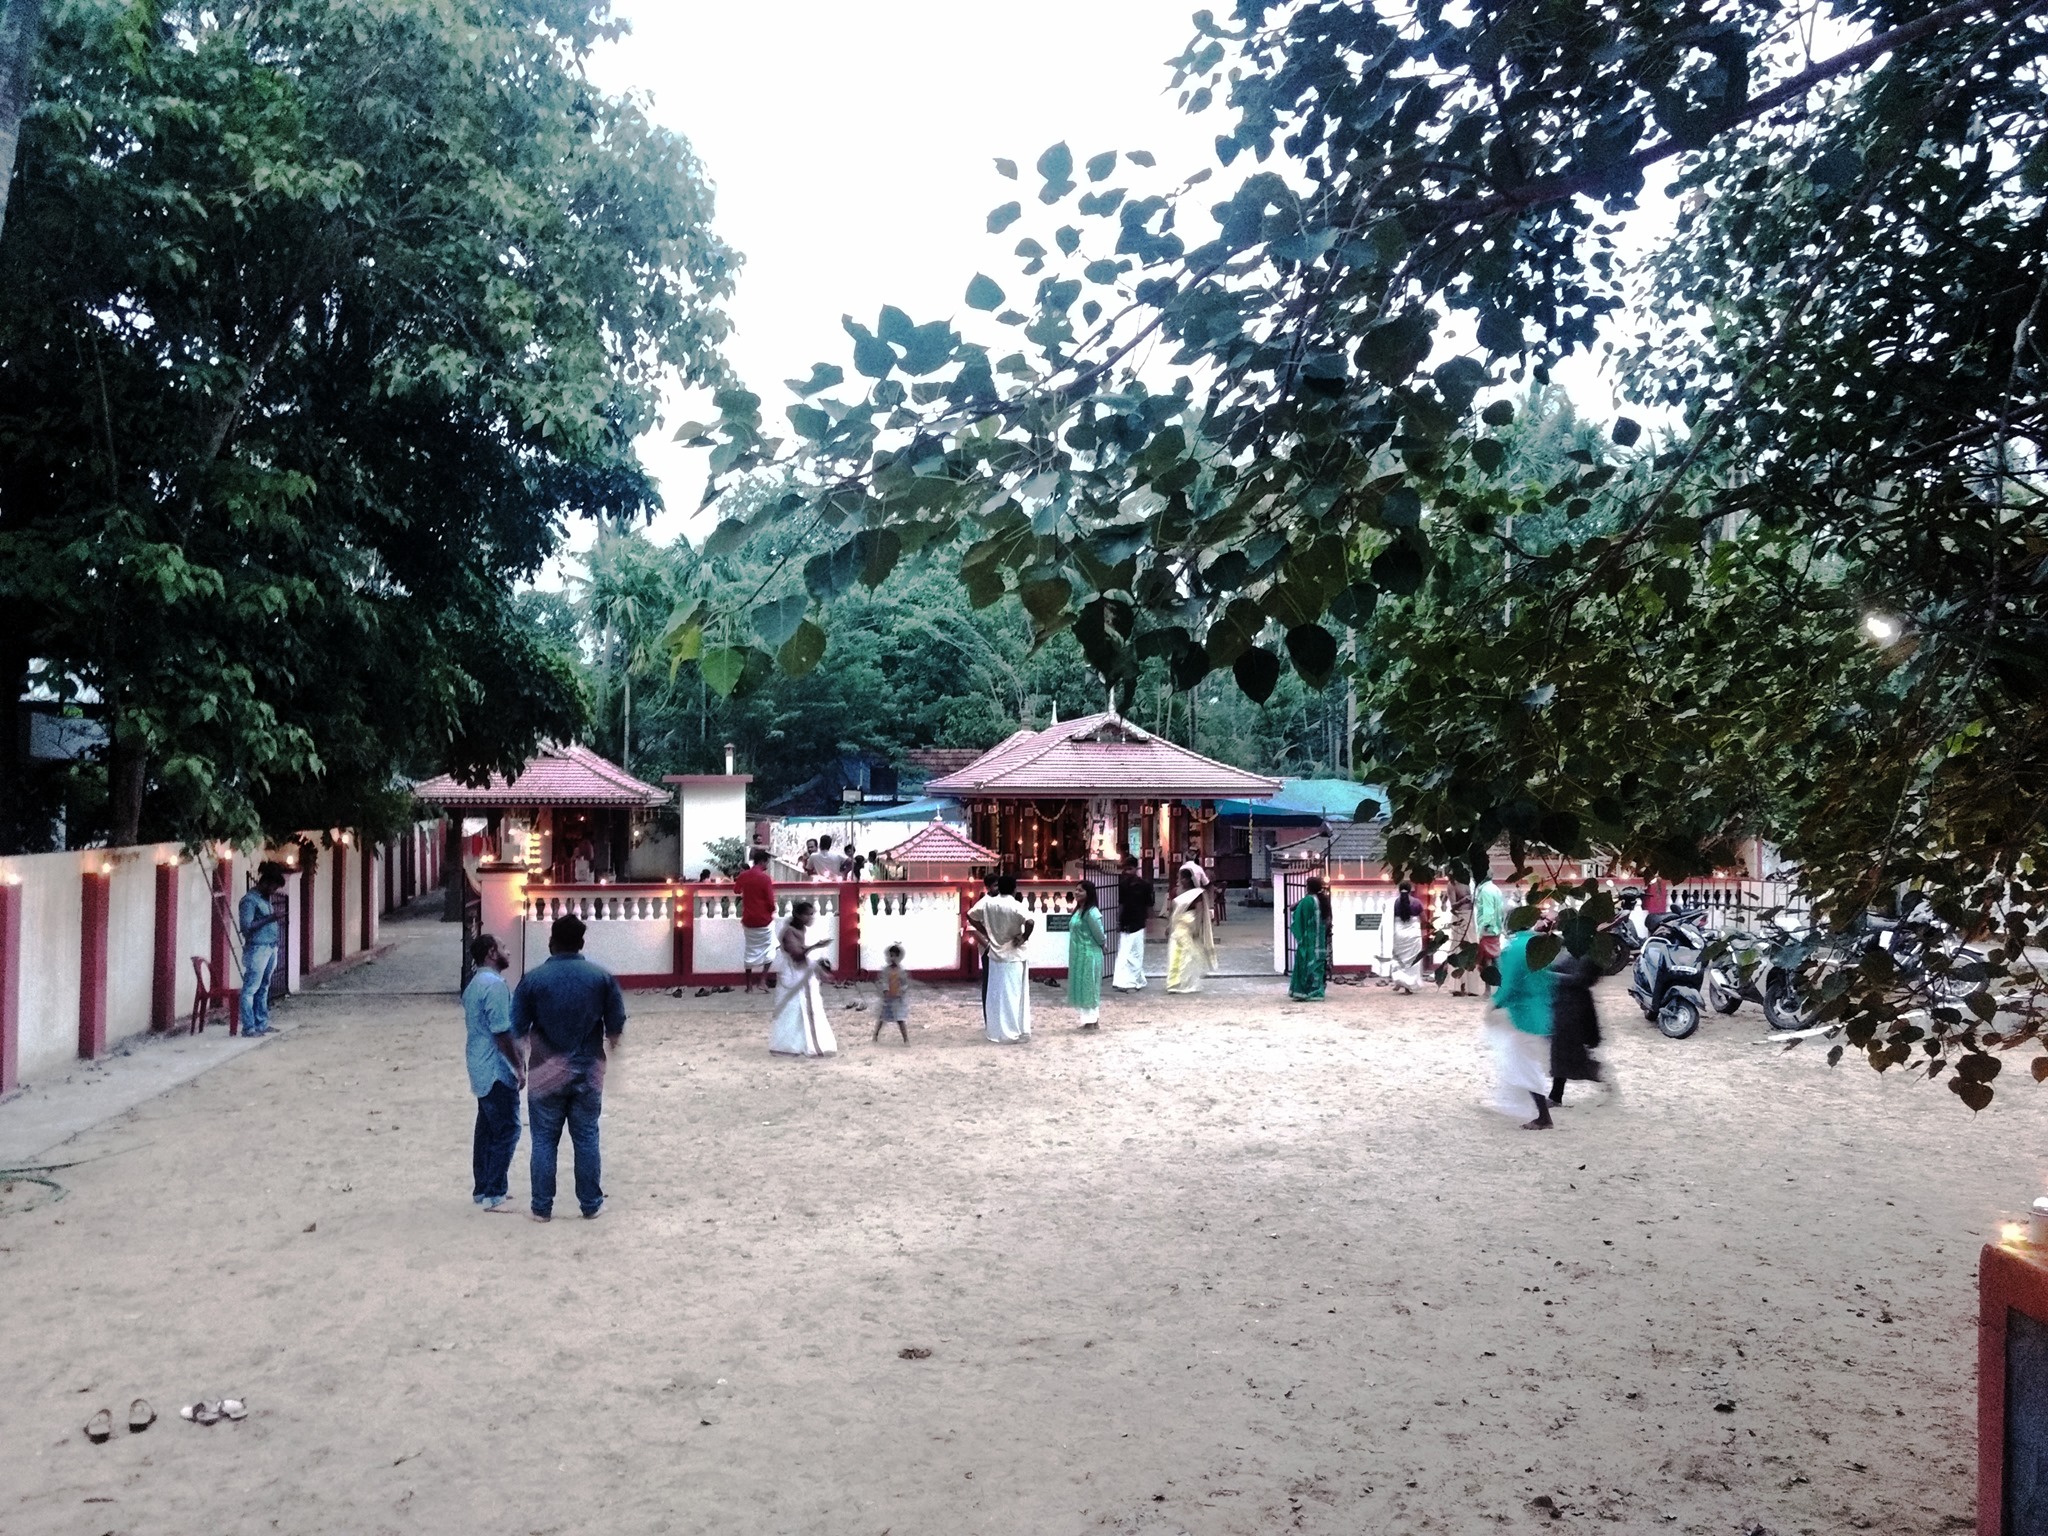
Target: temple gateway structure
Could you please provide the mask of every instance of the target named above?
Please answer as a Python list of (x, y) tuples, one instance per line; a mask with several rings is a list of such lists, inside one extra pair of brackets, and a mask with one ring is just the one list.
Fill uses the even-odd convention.
[(1149, 878), (1168, 878), (1174, 865), (1192, 856), (1214, 871), (1216, 801), (1264, 801), (1280, 791), (1281, 781), (1227, 766), (1147, 732), (1111, 711), (1059, 723), (1040, 731), (1020, 730), (969, 764), (927, 782), (926, 792), (963, 801), (970, 811), (970, 835), (1020, 876), (1058, 880), (1116, 866), (1126, 853), (1136, 855)]

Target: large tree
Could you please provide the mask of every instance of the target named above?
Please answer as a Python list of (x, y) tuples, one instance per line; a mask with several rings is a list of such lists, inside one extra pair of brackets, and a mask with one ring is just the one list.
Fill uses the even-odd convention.
[[(1458, 7), (1242, 0), (1222, 21), (1205, 12), (1176, 70), (1189, 110), (1224, 109), (1217, 156), (1234, 184), (1201, 226), (1194, 178), (1150, 192), (1148, 155), (1052, 148), (1037, 160), (1036, 202), (1069, 221), (1019, 244), (1029, 285), (1011, 307), (1002, 283), (977, 275), (963, 297), (1019, 333), (1010, 356), (894, 310), (849, 329), (860, 390), (822, 363), (772, 432), (756, 395), (729, 390), (704, 440), (721, 474), (789, 458), (803, 489), (761, 515), (839, 531), (841, 549), (804, 570), (820, 603), (905, 550), (969, 529), (960, 576), (978, 603), (1014, 590), (1047, 634), (1069, 627), (1108, 678), (1160, 657), (1184, 684), (1222, 667), (1262, 698), (1287, 666), (1317, 683), (1355, 656), (1372, 769), (1392, 787), (1402, 857), (1425, 864), (1496, 840), (1573, 854), (1595, 845), (1672, 875), (1710, 866), (1739, 832), (1774, 834), (1799, 857), (1822, 908), (1840, 917), (1917, 882), (1958, 922), (1998, 925), (2001, 963), (2024, 967), (2024, 939), (2048, 937), (2039, 866), (2048, 793), (2048, 568), (2040, 467), (2048, 413), (2047, 8), (2035, 1), (1698, 5), (1532, 0)], [(1534, 482), (1510, 462), (1516, 408), (1501, 388), (1594, 346), (1627, 364), (1631, 392), (1674, 413), (1678, 430), (1649, 453), (1633, 420)], [(1878, 1063), (1960, 1060), (1958, 1092), (1980, 1104), (1999, 1063), (1982, 1046), (2031, 1037), (2039, 1011), (1997, 1023), (1948, 1007), (1927, 1020), (1837, 997), (1852, 1039)], [(1657, 174), (1683, 212), (1632, 282), (1616, 240)], [(1022, 199), (990, 214), (992, 230), (1022, 218)]]
[[(574, 735), (584, 716), (577, 682), (514, 612), (512, 588), (551, 555), (568, 518), (639, 516), (658, 503), (631, 445), (654, 421), (665, 382), (715, 380), (734, 258), (710, 232), (710, 192), (688, 145), (586, 79), (588, 51), (615, 30), (603, 0), (404, 0), (195, 5), (72, 0), (52, 7), (0, 258), (0, 685), (69, 701), (105, 723), (106, 834), (208, 836), (360, 821), (390, 807), (393, 776), (443, 766), (468, 775), (515, 762), (541, 737)], [(49, 807), (10, 751), (0, 789), (6, 847), (34, 840)]]

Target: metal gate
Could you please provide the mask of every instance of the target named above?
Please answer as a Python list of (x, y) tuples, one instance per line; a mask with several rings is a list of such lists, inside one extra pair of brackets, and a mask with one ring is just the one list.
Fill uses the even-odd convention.
[(1311, 868), (1285, 868), (1282, 874), (1283, 896), (1283, 910), (1281, 914), (1281, 923), (1285, 946), (1283, 971), (1291, 973), (1294, 965), (1296, 944), (1293, 928), (1293, 914), (1297, 905), (1307, 894), (1307, 879), (1317, 871)]

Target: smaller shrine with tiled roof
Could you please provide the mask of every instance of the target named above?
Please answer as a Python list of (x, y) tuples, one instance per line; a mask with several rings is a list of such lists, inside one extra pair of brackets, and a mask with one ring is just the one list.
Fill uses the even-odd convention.
[(1126, 853), (1136, 854), (1150, 873), (1190, 857), (1212, 862), (1211, 830), (1218, 800), (1261, 801), (1278, 793), (1281, 781), (1221, 763), (1144, 730), (1111, 711), (1056, 724), (1041, 731), (1019, 730), (965, 766), (929, 780), (926, 793), (955, 797), (969, 805), (972, 835), (998, 853), (1005, 864), (1021, 874), (1055, 877), (1117, 862)]
[(997, 854), (941, 821), (933, 823), (904, 841), (887, 850), (884, 856), (889, 864), (904, 866), (910, 879), (963, 877), (983, 869), (993, 869), (1000, 862)]
[(561, 882), (621, 877), (628, 866), (636, 821), (674, 801), (667, 790), (645, 783), (584, 745), (547, 745), (512, 778), (493, 773), (484, 785), (466, 785), (445, 774), (419, 784), (414, 791), (416, 800), (457, 817), (483, 821), (479, 863), (502, 862), (523, 865), (540, 878)]

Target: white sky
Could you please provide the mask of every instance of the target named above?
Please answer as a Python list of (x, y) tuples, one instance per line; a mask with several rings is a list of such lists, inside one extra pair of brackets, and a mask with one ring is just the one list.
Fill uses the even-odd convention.
[[(772, 430), (784, 425), (785, 378), (806, 377), (817, 360), (850, 365), (842, 314), (872, 325), (880, 305), (894, 302), (916, 321), (969, 316), (968, 335), (985, 340), (996, 329), (961, 300), (968, 279), (984, 270), (1016, 299), (1026, 296), (1012, 247), (1026, 233), (1050, 240), (1031, 165), (1043, 148), (1064, 139), (1079, 162), (1104, 148), (1152, 150), (1162, 184), (1214, 165), (1213, 136), (1231, 120), (1220, 105), (1192, 118), (1178, 109), (1165, 64), (1191, 37), (1192, 0), (617, 0), (633, 35), (595, 57), (591, 73), (607, 91), (647, 93), (655, 119), (689, 138), (716, 188), (716, 229), (746, 259), (728, 310), (736, 327), (727, 354), (742, 379), (761, 395)], [(669, 506), (652, 531), (664, 540), (689, 527), (703, 485), (702, 452), (679, 449), (665, 430), (640, 445)], [(1575, 359), (1559, 378), (1594, 413), (1613, 409), (1590, 360)], [(1025, 218), (1000, 236), (986, 233), (986, 211), (1015, 197), (1025, 202)], [(671, 421), (710, 414), (706, 403), (679, 399)], [(999, 155), (1020, 163), (1020, 182), (1001, 179), (991, 163)]]

